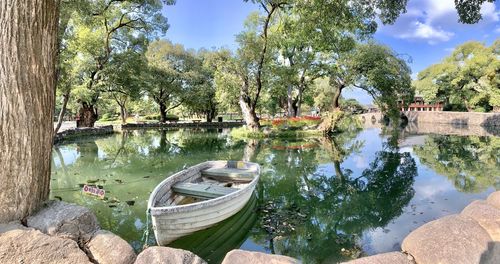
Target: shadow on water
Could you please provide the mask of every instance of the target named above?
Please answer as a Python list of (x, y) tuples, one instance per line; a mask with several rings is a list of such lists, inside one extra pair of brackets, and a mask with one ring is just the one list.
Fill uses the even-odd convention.
[(169, 247), (180, 248), (191, 251), (205, 260), (209, 263), (221, 263), (227, 252), (240, 247), (246, 239), (249, 231), (254, 225), (257, 218), (256, 210), (257, 200), (256, 196), (254, 194), (243, 209), (233, 216), (210, 228), (179, 239), (168, 245)]

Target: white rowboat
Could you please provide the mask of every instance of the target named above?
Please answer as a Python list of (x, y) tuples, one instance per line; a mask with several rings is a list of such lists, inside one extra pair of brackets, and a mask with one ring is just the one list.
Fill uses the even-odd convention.
[(179, 238), (210, 227), (232, 216), (242, 209), (250, 198), (259, 180), (260, 170), (259, 164), (240, 161), (207, 161), (183, 170), (167, 178), (158, 185), (151, 194), (148, 203), (148, 209), (151, 215), (153, 228), (158, 245), (164, 246)]

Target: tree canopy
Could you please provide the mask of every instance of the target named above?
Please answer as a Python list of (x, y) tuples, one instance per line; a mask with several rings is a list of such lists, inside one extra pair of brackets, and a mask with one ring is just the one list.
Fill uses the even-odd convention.
[(467, 42), (455, 48), (452, 54), (444, 59), (439, 63), (431, 66), (419, 73), (417, 79), (414, 83), (416, 88), (416, 92), (422, 95), (426, 101), (435, 102), (442, 101), (446, 103), (448, 108), (455, 109), (465, 109), (469, 111), (489, 111), (500, 106), (500, 39), (498, 39), (489, 48), (482, 43), (474, 41)]

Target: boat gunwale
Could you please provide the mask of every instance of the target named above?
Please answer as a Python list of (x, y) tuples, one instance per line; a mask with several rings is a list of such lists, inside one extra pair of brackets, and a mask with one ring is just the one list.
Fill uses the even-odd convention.
[[(201, 167), (205, 164), (220, 163), (227, 162), (227, 160), (217, 160), (215, 161), (206, 161), (192, 166), (188, 168), (182, 170), (168, 177), (157, 185), (153, 191), (150, 195), (148, 202), (148, 210), (152, 216), (160, 216), (164, 213), (175, 212), (175, 213), (188, 212), (195, 210), (197, 210), (201, 207), (208, 206), (214, 206), (225, 202), (239, 196), (244, 192), (253, 191), (258, 182), (260, 175), (260, 168), (259, 164), (245, 161), (246, 164), (256, 165), (255, 177), (245, 187), (229, 194), (215, 198), (189, 204), (182, 205), (166, 206), (153, 206), (154, 202), (156, 202), (155, 196), (157, 195), (161, 187), (170, 182), (175, 182), (179, 176), (183, 174), (190, 169), (197, 166)], [(201, 172), (201, 168), (199, 171)]]

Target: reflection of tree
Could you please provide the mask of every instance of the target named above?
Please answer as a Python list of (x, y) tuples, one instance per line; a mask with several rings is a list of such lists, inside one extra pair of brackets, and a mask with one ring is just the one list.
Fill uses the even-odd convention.
[(259, 146), (259, 141), (256, 139), (248, 139), (244, 148), (242, 160), (245, 161), (253, 161), (254, 159)]
[(419, 156), (421, 163), (432, 168), (436, 172), (447, 177), (452, 181), (456, 188), (464, 192), (480, 192), (491, 186), (495, 186), (500, 189), (500, 138), (496, 137), (484, 137), (470, 136), (466, 137), (454, 136), (430, 135), (423, 146), (414, 147), (415, 153)]
[[(259, 155), (271, 168), (269, 175), (263, 177), (263, 199), (265, 203), (261, 210), (261, 229), (255, 231), (254, 239), (268, 246), (271, 251), (300, 258), (306, 263), (334, 262), (355, 257), (361, 253), (358, 241), (363, 232), (371, 228), (382, 227), (401, 214), (403, 209), (415, 194), (412, 187), (417, 171), (415, 162), (409, 153), (400, 153), (396, 150), (384, 150), (377, 153), (377, 157), (360, 175), (356, 175), (350, 170), (342, 168), (341, 164), (347, 156), (359, 150), (362, 144), (353, 139), (356, 133), (349, 135), (339, 135), (333, 140), (322, 140), (322, 149), (275, 150)], [(318, 160), (328, 159), (332, 162), (334, 175), (330, 172), (324, 173), (318, 169)]]

